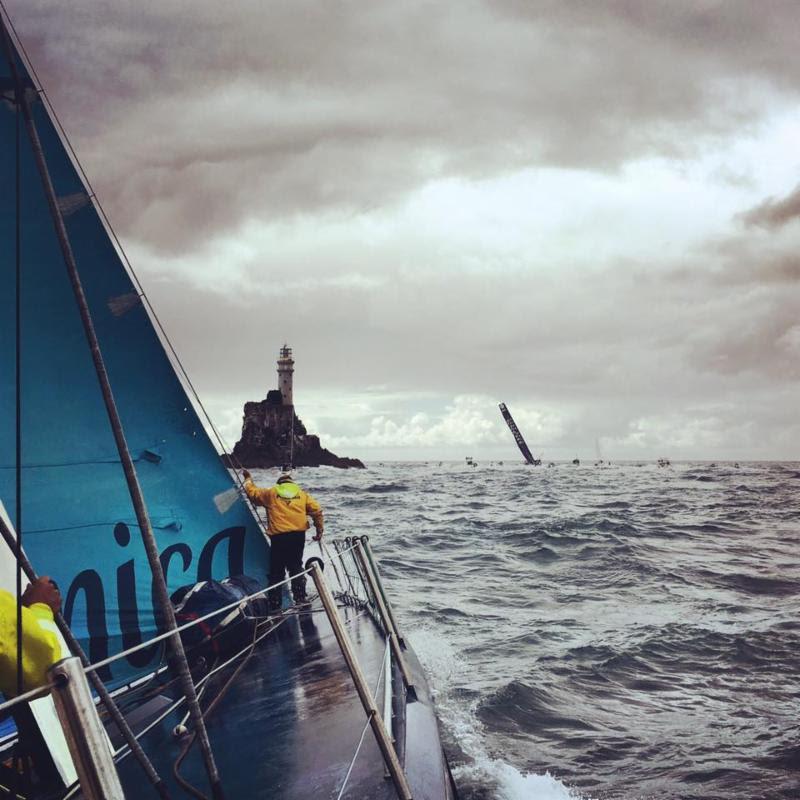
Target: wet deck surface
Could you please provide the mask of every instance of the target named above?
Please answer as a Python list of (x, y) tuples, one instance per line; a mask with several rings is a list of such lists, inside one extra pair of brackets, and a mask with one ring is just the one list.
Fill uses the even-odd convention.
[[(208, 720), (209, 734), (227, 798), (287, 800), (337, 797), (367, 719), (325, 614), (314, 609), (310, 612), (288, 615), (260, 645)], [(383, 777), (383, 761), (369, 729), (343, 796), (352, 800), (394, 798), (392, 784)], [(384, 650), (384, 639), (368, 614), (347, 607), (339, 609), (373, 693), (378, 681)], [(179, 718), (174, 712), (142, 739), (143, 747), (175, 797), (187, 796), (175, 781), (171, 771), (182, 745), (171, 733)], [(156, 796), (147, 786), (138, 764), (129, 756), (119, 767), (127, 797)], [(181, 774), (207, 796), (211, 796), (196, 744), (183, 764)], [(211, 686), (202, 704), (205, 709), (219, 686)]]

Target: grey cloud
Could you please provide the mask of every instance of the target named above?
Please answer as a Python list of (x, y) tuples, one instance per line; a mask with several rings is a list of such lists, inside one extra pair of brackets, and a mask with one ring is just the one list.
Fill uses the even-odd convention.
[(780, 199), (770, 198), (741, 215), (741, 219), (746, 226), (755, 226), (771, 230), (780, 228), (794, 220), (800, 218), (800, 185), (785, 197)]
[(333, 209), (356, 210), (390, 204), (424, 182), (441, 175), (487, 176), (526, 166), (549, 165), (614, 170), (629, 159), (646, 155), (687, 156), (754, 121), (768, 99), (746, 89), (752, 81), (796, 94), (800, 81), (792, 31), (798, 29), (800, 7), (790, 3), (751, 4), (527, 3), (395, 4), (245, 3), (221, 8), (210, 1), (105, 5), (83, 0), (60, 6), (42, 0), (16, 1), (10, 9), (85, 164), (121, 233), (169, 253), (194, 248), (220, 232), (232, 232), (243, 217), (270, 219)]
[[(279, 302), (255, 301), (245, 307), (211, 292), (158, 285), (150, 292), (163, 317), (172, 320), (179, 337), (178, 346), (200, 386), (224, 385), (244, 399), (262, 395), (273, 382), (275, 350), (283, 339), (290, 340), (298, 354), (298, 380), (328, 391), (383, 383), (393, 391), (500, 394), (535, 397), (547, 403), (618, 404), (625, 420), (633, 413), (717, 398), (735, 385), (743, 395), (766, 382), (781, 384), (799, 379), (791, 331), (796, 322), (800, 287), (778, 283), (754, 287), (743, 282), (709, 290), (709, 274), (695, 272), (678, 284), (670, 273), (642, 278), (642, 272), (607, 272), (563, 285), (541, 273), (505, 275), (502, 281), (476, 275), (407, 275), (402, 283), (355, 287), (308, 286), (284, 294)], [(236, 329), (236, 337), (221, 338), (211, 319), (227, 319)]]
[[(407, 229), (401, 238), (374, 246), (359, 238), (364, 208), (390, 212), (408, 193), (437, 177), (481, 178), (532, 166), (558, 166), (614, 172), (632, 160), (651, 155), (688, 159), (717, 145), (721, 137), (746, 135), (781, 101), (795, 102), (800, 80), (794, 33), (800, 28), (800, 5), (793, 3), (366, 3), (214, 4), (208, 1), (138, 4), (12, 0), (7, 3), (80, 156), (123, 239), (138, 246), (143, 281), (201, 395), (239, 406), (274, 386), (276, 350), (285, 339), (296, 348), (299, 414), (304, 390), (338, 394), (378, 383), (399, 396), (440, 398), (467, 393), (570, 411), (571, 426), (558, 443), (569, 448), (601, 436), (625, 438), (642, 418), (705, 419), (711, 429), (732, 432), (754, 449), (800, 442), (796, 421), (799, 267), (793, 226), (773, 222), (794, 213), (791, 197), (762, 204), (750, 226), (689, 253), (665, 251), (657, 263), (618, 260), (602, 269), (519, 263), (472, 271), (462, 242), (443, 254)], [(213, 245), (251, 223), (267, 229), (284, 247), (237, 258), (235, 273)], [(355, 222), (342, 245), (296, 248), (295, 240), (315, 241), (318, 227), (352, 216)], [(209, 274), (196, 277), (170, 260), (188, 251)], [(354, 434), (352, 415), (341, 432)]]

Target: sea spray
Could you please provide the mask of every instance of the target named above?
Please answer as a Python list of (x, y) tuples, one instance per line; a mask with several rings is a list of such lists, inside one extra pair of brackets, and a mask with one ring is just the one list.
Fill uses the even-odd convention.
[(451, 739), (465, 762), (454, 769), (454, 775), (462, 797), (466, 800), (482, 800), (491, 797), (497, 800), (589, 800), (578, 795), (549, 773), (543, 775), (519, 772), (513, 765), (489, 754), (485, 730), (476, 716), (476, 702), (463, 702), (456, 689), (469, 674), (468, 663), (457, 655), (454, 649), (430, 626), (424, 625), (410, 630), (407, 634), (419, 658), (431, 680), (431, 688), (446, 737)]

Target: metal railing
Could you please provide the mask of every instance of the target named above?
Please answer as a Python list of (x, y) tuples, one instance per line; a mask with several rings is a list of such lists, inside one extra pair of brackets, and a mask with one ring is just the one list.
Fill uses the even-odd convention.
[[(185, 702), (185, 695), (172, 703), (134, 737), (134, 742), (127, 742), (116, 751), (111, 750), (97, 709), (105, 702), (93, 699), (86, 677), (96, 676), (99, 669), (238, 607), (243, 610), (249, 602), (285, 585), (304, 574), (311, 576), (367, 717), (366, 727), (371, 727), (388, 773), (401, 800), (411, 800), (411, 792), (394, 746), (392, 710), (394, 697), (393, 664), (397, 665), (407, 700), (415, 700), (413, 681), (403, 654), (404, 643), (386, 595), (367, 537), (353, 538), (332, 542), (336, 555), (331, 557), (321, 543), (322, 558), (311, 558), (303, 571), (166, 632), (100, 661), (85, 666), (78, 657), (67, 658), (54, 665), (48, 673), (49, 683), (0, 704), (0, 714), (20, 704), (52, 694), (80, 783), (67, 788), (67, 799), (80, 792), (90, 800), (123, 800), (124, 796), (117, 777), (115, 763), (131, 754), (134, 744)], [(385, 635), (387, 646), (382, 660), (383, 698), (380, 712), (365, 678), (337, 607), (337, 601), (372, 615)], [(253, 642), (220, 665), (216, 665), (194, 684), (196, 690), (202, 689), (211, 677), (242, 658), (287, 618), (282, 616), (260, 634), (257, 624)], [(330, 563), (339, 589), (332, 592), (322, 571)]]

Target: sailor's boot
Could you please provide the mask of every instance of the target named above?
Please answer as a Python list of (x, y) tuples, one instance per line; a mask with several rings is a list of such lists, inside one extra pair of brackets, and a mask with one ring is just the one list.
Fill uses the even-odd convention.
[(309, 602), (306, 591), (306, 578), (304, 575), (294, 579), (291, 585), (293, 598), (296, 605), (308, 605)]

